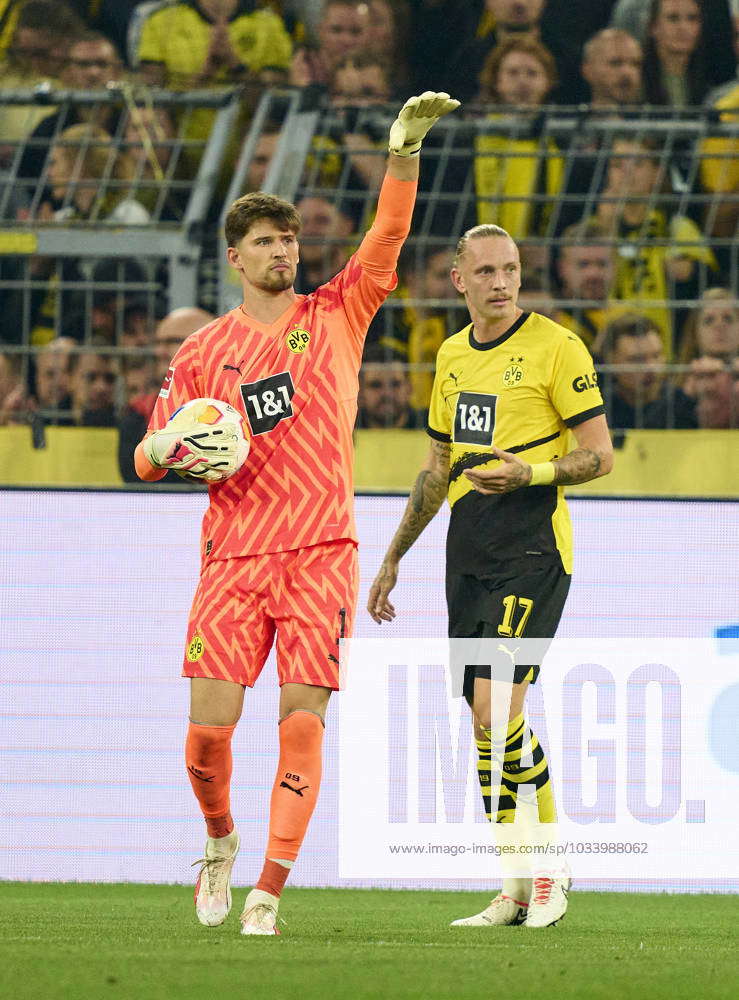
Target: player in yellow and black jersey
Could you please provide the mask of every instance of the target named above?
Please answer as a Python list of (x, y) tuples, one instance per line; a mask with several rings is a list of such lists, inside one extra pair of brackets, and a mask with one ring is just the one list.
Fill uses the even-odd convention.
[(568, 575), (572, 567), (572, 547), (570, 523), (561, 485), (541, 485), (538, 489), (498, 493), (480, 493), (466, 472), (490, 467), (498, 452), (521, 457), (528, 463), (550, 463), (566, 454), (569, 430), (605, 412), (592, 360), (580, 339), (547, 317), (521, 312), (502, 336), (490, 342), (477, 341), (473, 323), (445, 341), (438, 352), (427, 431), (432, 438), (450, 445), (448, 497), (452, 512), (447, 545), (447, 573), (489, 577), (498, 573), (533, 569), (536, 563), (554, 564)]
[[(522, 274), (517, 246), (503, 228), (483, 224), (466, 232), (459, 241), (451, 276), (457, 290), (464, 295), (472, 323), (444, 342), (438, 352), (428, 425), (431, 444), (429, 457), (415, 484), (405, 512), (370, 591), (368, 609), (375, 622), (390, 621), (396, 616), (388, 595), (397, 581), (399, 562), (447, 497), (452, 508), (447, 540), (446, 581), (450, 637), (474, 638), (517, 637), (549, 639), (554, 636), (568, 594), (572, 564), (571, 526), (563, 494), (564, 486), (594, 479), (611, 471), (613, 452), (591, 356), (577, 335), (540, 314), (523, 312), (517, 304)], [(472, 710), (479, 757), (478, 771), (487, 813), (497, 824), (514, 821), (519, 785), (534, 785), (540, 823), (554, 823), (556, 816), (546, 756), (523, 717), (527, 686), (536, 680), (539, 666), (515, 666), (512, 685), (492, 685), (490, 667), (470, 666), (465, 671), (464, 693)], [(555, 924), (566, 912), (569, 878), (534, 873), (533, 879), (504, 879), (503, 890), (482, 913), (453, 923), (464, 927), (524, 923), (531, 928)], [(492, 733), (493, 698), (510, 697), (506, 733)], [(496, 802), (491, 797), (492, 744), (505, 741)], [(569, 434), (573, 433), (576, 446), (570, 449)]]

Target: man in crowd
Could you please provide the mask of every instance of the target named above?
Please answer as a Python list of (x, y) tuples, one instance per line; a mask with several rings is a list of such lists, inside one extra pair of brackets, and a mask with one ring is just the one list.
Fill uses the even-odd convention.
[(600, 225), (616, 242), (618, 253), (613, 295), (614, 299), (630, 303), (640, 312), (650, 316), (662, 334), (665, 357), (670, 361), (676, 348), (682, 319), (669, 308), (668, 301), (694, 299), (701, 285), (701, 271), (704, 278), (717, 269), (716, 258), (697, 225), (687, 216), (671, 213), (660, 196), (666, 166), (665, 151), (651, 136), (623, 135), (613, 139), (604, 188), (599, 197), (594, 216)]
[(349, 238), (354, 228), (353, 220), (327, 199), (320, 197), (304, 197), (296, 206), (302, 220), (301, 237), (301, 253), (296, 283), (305, 293), (313, 291), (337, 273), (346, 257)]
[(111, 356), (96, 349), (87, 349), (70, 355), (70, 373), (73, 417), (76, 426), (99, 427), (113, 427), (117, 426), (116, 405), (116, 391), (118, 379), (118, 362)]
[[(173, 355), (187, 337), (213, 320), (213, 315), (197, 307), (181, 307), (172, 311), (159, 322), (154, 333), (154, 375), (157, 385), (163, 384)], [(141, 395), (130, 398), (119, 420), (119, 444), (118, 457), (121, 476), (125, 482), (140, 482), (134, 467), (134, 450), (144, 434), (157, 398), (157, 391), (147, 391)], [(172, 484), (181, 484), (182, 480), (171, 471), (163, 481)]]
[(615, 109), (637, 105), (641, 98), (643, 57), (642, 47), (638, 41), (626, 32), (615, 28), (607, 28), (594, 35), (584, 46), (581, 68), (582, 76), (589, 85), (591, 94), (590, 106), (594, 109), (606, 108)]
[(47, 424), (62, 426), (73, 424), (70, 375), (72, 351), (79, 345), (73, 338), (60, 336), (54, 339), (37, 353), (35, 359), (35, 400), (41, 419)]
[(403, 281), (396, 298), (377, 317), (378, 340), (382, 346), (397, 351), (406, 364), (413, 390), (411, 404), (415, 409), (427, 411), (431, 395), (434, 365), (438, 349), (449, 334), (458, 324), (460, 310), (453, 305), (459, 300), (450, 275), (454, 254), (453, 249), (430, 244), (410, 249), (403, 255), (402, 266)]
[(331, 106), (337, 109), (348, 107), (357, 108), (386, 103), (390, 97), (391, 90), (387, 66), (380, 55), (372, 52), (360, 52), (355, 55), (343, 57), (334, 68), (329, 81), (328, 90)]
[(268, 127), (260, 134), (252, 157), (247, 170), (244, 193), (263, 190), (265, 178), (279, 141), (280, 133), (280, 126), (275, 124)]
[(367, 48), (370, 40), (370, 17), (368, 4), (362, 0), (326, 0), (318, 27), (318, 49), (302, 47), (295, 52), (290, 69), (290, 83), (295, 86), (304, 87), (314, 85), (327, 86), (335, 68), (343, 58), (355, 56)]
[(370, 344), (365, 349), (359, 376), (358, 412), (355, 427), (359, 429), (421, 429), (425, 427), (426, 411), (411, 407), (412, 385), (403, 355), (379, 344)]
[(593, 219), (570, 226), (562, 235), (557, 262), (557, 270), (560, 283), (560, 297), (565, 303), (555, 316), (556, 321), (576, 333), (591, 351), (597, 353), (597, 341), (608, 318), (607, 305), (613, 286), (616, 268), (616, 256), (611, 237), (597, 221)]
[[(621, 430), (636, 428), (655, 429), (674, 428), (679, 429), (696, 428), (695, 408), (693, 403), (682, 390), (667, 383), (665, 375), (665, 356), (660, 327), (651, 317), (635, 313), (626, 313), (610, 321), (604, 331), (602, 345), (602, 356), (609, 369), (601, 379), (603, 396), (610, 427)], [(618, 366), (625, 366), (625, 370), (619, 371)]]
[[(594, 111), (593, 122), (601, 121), (605, 114), (610, 118), (637, 108), (643, 88), (643, 55), (640, 43), (622, 30), (610, 28), (600, 31), (588, 40), (583, 48), (581, 73), (590, 90), (590, 107)], [(558, 234), (580, 220), (584, 214), (589, 215), (594, 209), (599, 191), (604, 182), (609, 150), (598, 132), (585, 129), (582, 135), (575, 137), (569, 148), (569, 163), (563, 193), (565, 197), (557, 207), (556, 230)]]
[(701, 357), (691, 362), (690, 375), (695, 401), (698, 427), (702, 429), (718, 429), (739, 428), (739, 359), (735, 359), (731, 366), (714, 357)]
[[(69, 90), (103, 90), (110, 83), (119, 80), (123, 69), (121, 61), (112, 43), (102, 34), (92, 31), (81, 31), (72, 41), (60, 68), (60, 83)], [(41, 176), (53, 139), (68, 127), (85, 122), (103, 127), (111, 134), (115, 131), (119, 116), (119, 112), (112, 103), (103, 105), (69, 106), (43, 118), (38, 124), (30, 136), (19, 167), (19, 177), (26, 181), (36, 180)]]

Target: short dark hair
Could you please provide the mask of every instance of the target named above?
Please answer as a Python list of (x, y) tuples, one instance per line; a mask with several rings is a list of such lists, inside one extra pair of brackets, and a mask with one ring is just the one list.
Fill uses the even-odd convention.
[(381, 341), (374, 341), (366, 345), (362, 357), (362, 367), (366, 364), (383, 364), (400, 363), (406, 365), (408, 364), (408, 358), (398, 349), (386, 344)]
[(604, 329), (601, 353), (607, 358), (614, 352), (620, 339), (624, 337), (644, 337), (651, 333), (656, 333), (661, 339), (661, 330), (655, 321), (649, 317), (639, 313), (629, 312), (621, 315), (610, 321)]
[(72, 375), (76, 374), (83, 357), (91, 357), (100, 358), (114, 367), (117, 367), (118, 357), (116, 353), (111, 349), (107, 349), (99, 345), (94, 344), (90, 345), (79, 345), (74, 351), (70, 352), (69, 359), (68, 374)]
[(333, 82), (338, 71), (349, 67), (357, 69), (362, 69), (372, 66), (378, 66), (384, 73), (389, 81), (391, 74), (391, 67), (387, 55), (375, 52), (369, 49), (360, 51), (355, 54), (342, 56), (334, 66), (330, 75)]
[(31, 29), (55, 35), (68, 35), (72, 32), (76, 32), (84, 30), (85, 25), (78, 15), (65, 4), (54, 0), (31, 0), (20, 7), (16, 29)]
[(226, 216), (224, 228), (227, 245), (232, 247), (245, 237), (255, 223), (265, 219), (273, 222), (278, 226), (283, 227), (297, 235), (301, 228), (301, 220), (298, 212), (293, 204), (276, 196), (259, 192), (251, 192), (239, 198), (232, 203)]
[(591, 242), (608, 243), (612, 248), (613, 242), (613, 233), (598, 218), (591, 216), (570, 225), (563, 230), (560, 239), (561, 245), (566, 246), (578, 245)]
[(115, 44), (106, 35), (101, 32), (83, 27), (79, 32), (75, 33), (69, 41), (68, 46), (69, 49), (80, 44), (95, 44), (104, 43), (110, 45), (118, 56)]
[(413, 243), (407, 240), (400, 253), (398, 270), (403, 273), (415, 269), (426, 267), (434, 256), (441, 253), (454, 255), (454, 245), (425, 242), (421, 243)]

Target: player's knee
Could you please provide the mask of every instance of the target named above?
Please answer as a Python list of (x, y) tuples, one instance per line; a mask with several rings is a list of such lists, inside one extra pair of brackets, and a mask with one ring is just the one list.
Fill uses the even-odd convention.
[[(504, 709), (501, 705), (499, 711), (493, 712), (489, 703), (485, 702), (478, 702), (473, 705), (473, 711), (475, 738), (479, 740), (484, 739), (491, 730), (493, 713), (497, 719), (496, 726), (501, 724)], [(513, 685), (510, 700), (508, 706), (507, 718), (509, 722), (517, 717), (522, 713), (525, 696), (526, 685)]]
[(475, 719), (474, 732), (475, 738), (478, 742), (488, 739), (489, 729), (489, 725), (485, 726), (479, 719)]
[(203, 726), (233, 726), (239, 721), (243, 705), (244, 689), (241, 685), (225, 681), (201, 678), (191, 678), (191, 697), (190, 720), (194, 723)]
[(194, 768), (200, 771), (209, 771), (221, 756), (223, 751), (222, 742), (212, 727), (199, 726), (187, 741), (185, 754), (188, 770)]
[(331, 693), (331, 689), (305, 684), (290, 683), (282, 685), (279, 716), (281, 721), (294, 712), (299, 711), (310, 712), (317, 715), (323, 720)]
[(486, 738), (486, 731), (489, 732), (491, 725), (491, 709), (489, 701), (476, 699), (472, 706), (475, 735), (477, 739), (482, 739)]
[[(200, 725), (190, 722), (185, 743), (185, 761), (187, 770), (195, 787), (201, 783), (217, 782), (211, 786), (210, 791), (219, 794), (221, 790), (216, 779), (231, 771), (231, 742), (235, 726), (210, 726)], [(207, 793), (204, 787), (203, 794)]]

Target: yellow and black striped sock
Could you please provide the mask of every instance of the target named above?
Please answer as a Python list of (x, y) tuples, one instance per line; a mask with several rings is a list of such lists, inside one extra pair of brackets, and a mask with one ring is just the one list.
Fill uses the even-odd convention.
[[(525, 722), (522, 714), (509, 721), (501, 782), (501, 791), (496, 822), (513, 822), (519, 786), (524, 785), (533, 785), (535, 789), (539, 823), (556, 823), (556, 809), (546, 756), (536, 736)], [(526, 765), (521, 764), (524, 758), (531, 762)]]
[(489, 736), (483, 739), (476, 739), (476, 743), (478, 751), (478, 761), (477, 765), (478, 779), (481, 789), (485, 812), (489, 823), (491, 819), (491, 740)]
[[(546, 757), (536, 736), (526, 724), (522, 714), (509, 721), (507, 730), (502, 774), (500, 780), (500, 791), (496, 803), (494, 823), (514, 823), (519, 785), (531, 785), (535, 786), (539, 820), (542, 824), (556, 822), (556, 811)], [(489, 821), (493, 821), (493, 811), (491, 797), (491, 758), (492, 748), (491, 733), (487, 731), (485, 740), (476, 740), (478, 751), (478, 777), (481, 788), (486, 815)], [(524, 756), (530, 757), (532, 763), (528, 766), (522, 766), (521, 761)]]

